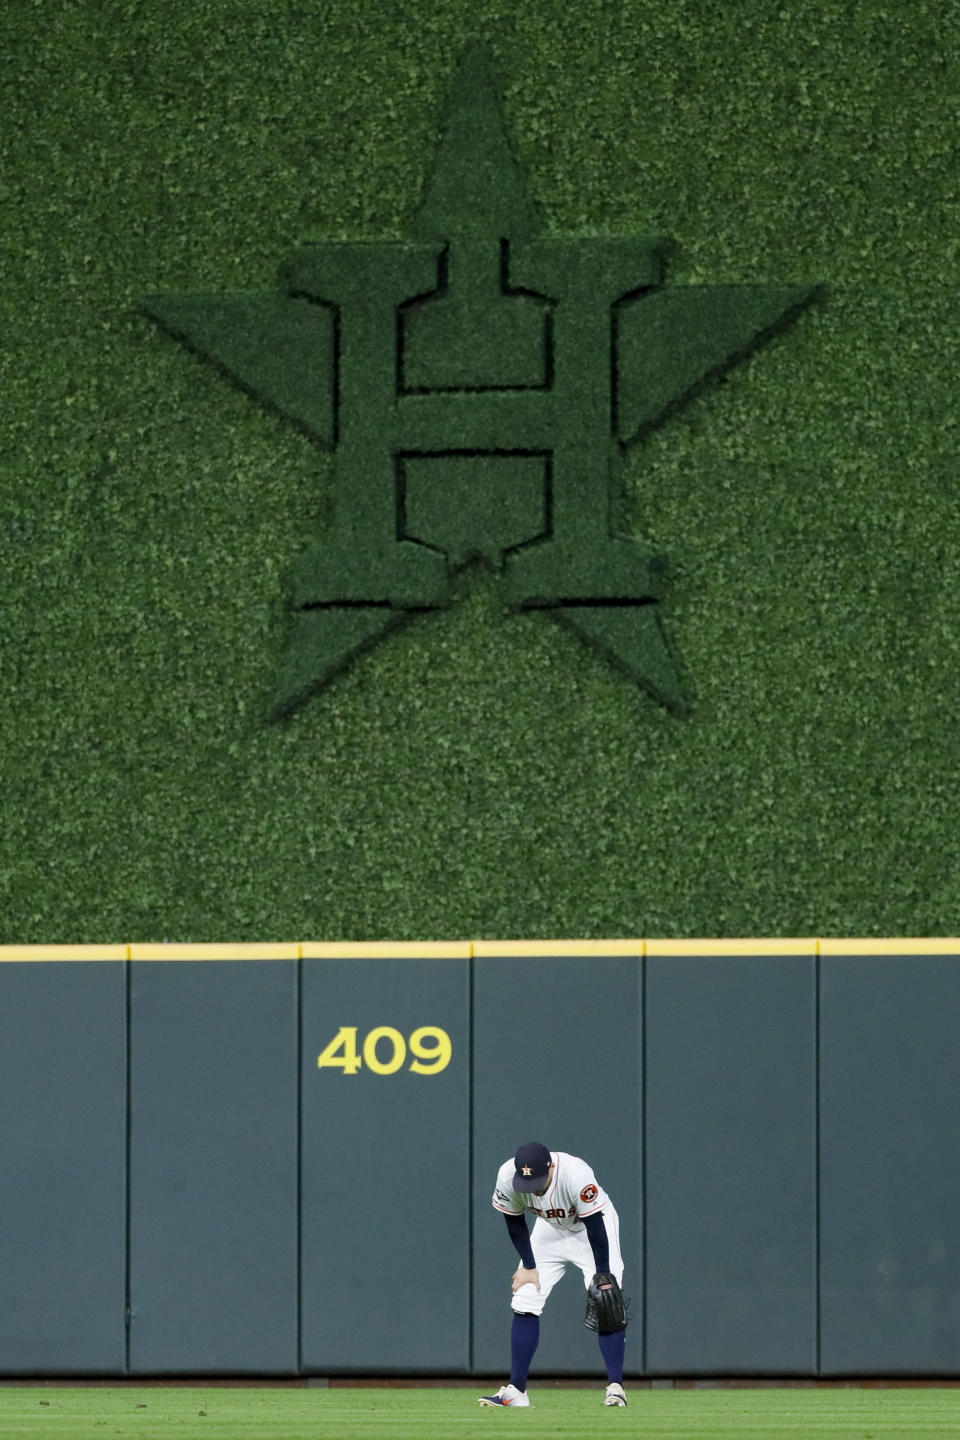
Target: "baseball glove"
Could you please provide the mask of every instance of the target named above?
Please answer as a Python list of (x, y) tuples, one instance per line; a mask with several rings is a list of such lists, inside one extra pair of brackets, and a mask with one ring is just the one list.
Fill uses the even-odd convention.
[(588, 1288), (584, 1323), (586, 1327), (601, 1334), (608, 1334), (625, 1330), (628, 1322), (627, 1304), (616, 1278), (608, 1272), (597, 1272)]

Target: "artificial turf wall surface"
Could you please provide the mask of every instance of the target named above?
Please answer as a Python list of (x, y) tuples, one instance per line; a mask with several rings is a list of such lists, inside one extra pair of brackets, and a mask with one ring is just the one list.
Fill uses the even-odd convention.
[[(554, 935), (956, 934), (960, 885), (956, 833), (960, 521), (957, 508), (960, 327), (957, 104), (960, 19), (946, 7), (839, 3), (762, 13), (755, 4), (490, 5), (85, 4), (41, 2), (0, 11), (2, 373), (0, 377), (0, 666), (0, 939), (15, 942)], [(828, 284), (829, 298), (634, 449), (626, 475), (630, 532), (673, 561), (663, 616), (684, 663), (692, 713), (677, 719), (543, 614), (507, 614), (494, 577), (476, 569), (460, 577), (461, 603), (388, 637), (286, 723), (266, 725), (262, 711), (285, 635), (283, 576), (331, 522), (331, 458), (156, 330), (134, 307), (144, 293), (272, 289), (278, 260), (303, 239), (396, 237), (420, 195), (455, 63), (472, 35), (490, 41), (510, 132), (553, 233), (675, 236), (670, 284)]]

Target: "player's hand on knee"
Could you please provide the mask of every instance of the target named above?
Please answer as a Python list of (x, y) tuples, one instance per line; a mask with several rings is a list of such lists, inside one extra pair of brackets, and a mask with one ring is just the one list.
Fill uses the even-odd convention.
[(512, 1279), (512, 1288), (514, 1295), (523, 1286), (531, 1283), (535, 1285), (538, 1293), (540, 1290), (539, 1274), (537, 1268), (527, 1269), (520, 1267), (515, 1272)]

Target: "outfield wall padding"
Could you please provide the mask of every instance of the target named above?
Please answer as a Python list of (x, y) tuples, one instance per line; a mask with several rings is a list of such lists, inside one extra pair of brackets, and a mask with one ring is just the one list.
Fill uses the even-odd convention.
[[(960, 1007), (960, 941), (946, 940), (595, 941), (0, 948), (0, 1375), (505, 1375), (509, 1357), (511, 1244), (490, 1199), (499, 1165), (529, 1138), (586, 1157), (618, 1208), (632, 1318), (627, 1334), (628, 1376), (960, 1376), (960, 1132), (955, 1017)], [(560, 1283), (545, 1312), (534, 1374), (602, 1374), (596, 1340), (583, 1326), (583, 1282), (575, 1272)]]
[(106, 959), (73, 963), (15, 963), (0, 966), (0, 1372), (11, 1374), (118, 1374), (125, 1370), (126, 1086), (126, 966)]
[[(308, 957), (303, 960), (302, 1169), (302, 1354), (306, 1370), (463, 1372), (469, 1368), (469, 1253), (470, 958), (466, 946), (462, 958), (373, 957), (365, 960)], [(359, 1068), (351, 1072), (335, 1063), (319, 1068), (317, 1060), (344, 1027), (354, 1034)], [(442, 1058), (419, 1059), (410, 1040), (424, 1030), (441, 1030), (450, 1038), (452, 1054), (446, 1066), (430, 1074)], [(438, 1047), (429, 1033), (413, 1043), (428, 1054)]]
[(838, 954), (823, 960), (820, 1038), (821, 1371), (824, 1375), (913, 1373), (953, 1375), (960, 1370), (960, 1053), (956, 1030), (960, 1011), (960, 964), (956, 955)]
[(292, 960), (135, 962), (131, 967), (130, 1048), (130, 1234), (129, 1239), (130, 1373), (289, 1373), (298, 1369), (298, 1069), (297, 962)]
[(812, 1374), (816, 1367), (816, 958), (812, 944), (805, 954), (649, 957), (646, 962), (646, 1297), (649, 1337), (647, 1367), (652, 1373)]

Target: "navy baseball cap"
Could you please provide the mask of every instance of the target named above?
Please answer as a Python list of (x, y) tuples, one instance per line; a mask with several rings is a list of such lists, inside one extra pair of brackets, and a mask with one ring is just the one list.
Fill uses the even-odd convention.
[(513, 1181), (514, 1191), (520, 1193), (533, 1193), (541, 1189), (546, 1185), (552, 1160), (551, 1153), (545, 1146), (537, 1142), (531, 1142), (520, 1147), (515, 1156), (516, 1172)]

